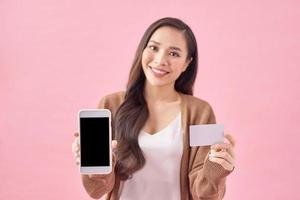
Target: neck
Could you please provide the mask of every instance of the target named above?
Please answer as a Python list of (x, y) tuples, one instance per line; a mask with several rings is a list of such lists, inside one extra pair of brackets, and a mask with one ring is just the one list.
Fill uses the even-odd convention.
[(171, 102), (178, 101), (180, 97), (178, 92), (175, 90), (174, 85), (158, 86), (152, 86), (146, 79), (144, 90), (144, 95), (147, 102)]

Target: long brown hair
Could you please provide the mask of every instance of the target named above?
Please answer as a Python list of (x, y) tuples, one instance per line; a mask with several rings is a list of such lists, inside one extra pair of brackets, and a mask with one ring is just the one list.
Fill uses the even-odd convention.
[(194, 35), (189, 26), (179, 19), (167, 17), (158, 20), (151, 24), (144, 34), (138, 46), (130, 72), (125, 95), (124, 100), (118, 109), (115, 116), (115, 139), (119, 142), (116, 151), (117, 160), (115, 172), (119, 176), (121, 180), (126, 180), (132, 176), (132, 174), (143, 167), (145, 163), (145, 158), (141, 149), (138, 143), (138, 136), (140, 131), (143, 127), (148, 117), (149, 113), (146, 101), (144, 97), (144, 90), (145, 76), (143, 71), (141, 62), (143, 50), (145, 49), (150, 38), (157, 29), (163, 26), (169, 26), (177, 29), (183, 31), (187, 44), (188, 54), (186, 59), (192, 59), (192, 60), (187, 68), (178, 78), (175, 83), (175, 90), (185, 94), (193, 95), (193, 86), (196, 78), (198, 61), (197, 43)]

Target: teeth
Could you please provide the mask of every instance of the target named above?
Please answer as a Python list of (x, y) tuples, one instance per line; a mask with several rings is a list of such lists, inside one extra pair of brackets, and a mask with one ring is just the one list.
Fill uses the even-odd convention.
[(151, 68), (155, 73), (162, 74), (166, 74), (167, 72), (157, 69), (151, 67)]

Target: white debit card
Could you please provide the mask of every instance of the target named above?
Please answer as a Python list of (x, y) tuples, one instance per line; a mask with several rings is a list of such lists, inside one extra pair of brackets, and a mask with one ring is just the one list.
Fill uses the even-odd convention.
[(190, 146), (205, 146), (212, 145), (218, 143), (222, 143), (224, 140), (224, 125), (220, 124), (202, 124), (200, 125), (191, 125), (190, 128)]

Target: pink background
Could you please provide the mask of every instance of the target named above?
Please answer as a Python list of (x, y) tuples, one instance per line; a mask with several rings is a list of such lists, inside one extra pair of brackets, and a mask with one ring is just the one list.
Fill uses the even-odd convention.
[(0, 127), (0, 176), (1, 180), (0, 199), (44, 199), (90, 199), (84, 190), (71, 151), (72, 134), (77, 128), (77, 111), (82, 108), (94, 108), (103, 95), (124, 89), (132, 59), (138, 43), (148, 25), (159, 18), (167, 16), (179, 17), (189, 24), (194, 31), (198, 40), (200, 61), (198, 78), (195, 87), (195, 95), (210, 102), (214, 109), (219, 123), (225, 124), (226, 130), (235, 135), (237, 142), (236, 150), (237, 160), (235, 172), (228, 178), (226, 200), (280, 199), (300, 199), (298, 188), (300, 161), (299, 150), (300, 130), (299, 126), (300, 102), (299, 38), (300, 2), (296, 0), (214, 1), (163, 1), (155, 0), (142, 2), (138, 0), (118, 1), (38, 0), (0, 0), (0, 100), (1, 104)]

